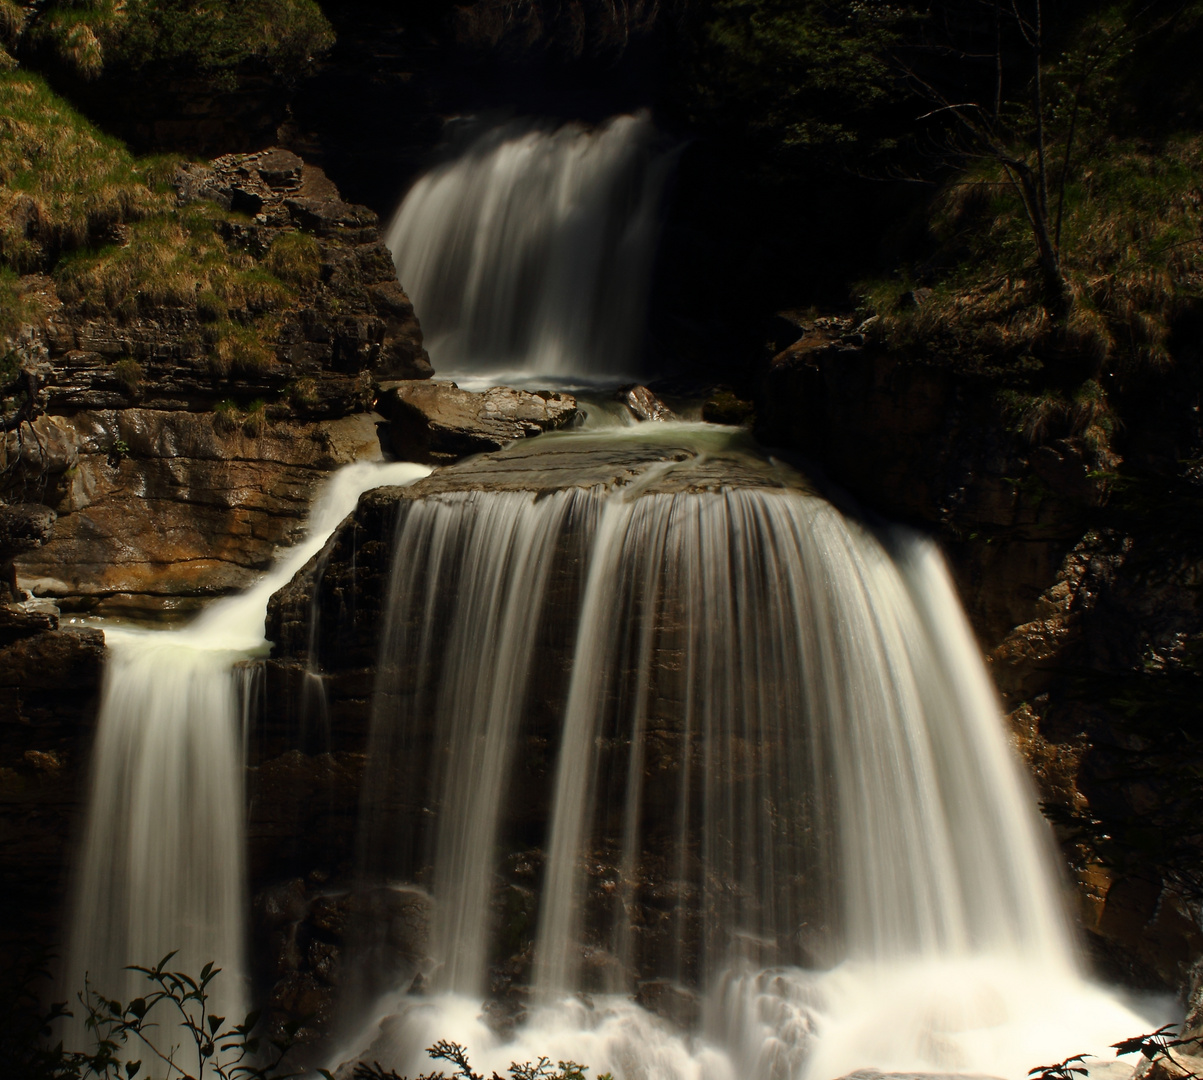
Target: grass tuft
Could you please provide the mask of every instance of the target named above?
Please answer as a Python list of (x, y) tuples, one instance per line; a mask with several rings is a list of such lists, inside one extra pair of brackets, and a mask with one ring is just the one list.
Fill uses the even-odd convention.
[(275, 239), (263, 260), (263, 265), (280, 280), (300, 288), (310, 288), (317, 284), (320, 272), (320, 255), (317, 242), (311, 235), (298, 231), (285, 233)]

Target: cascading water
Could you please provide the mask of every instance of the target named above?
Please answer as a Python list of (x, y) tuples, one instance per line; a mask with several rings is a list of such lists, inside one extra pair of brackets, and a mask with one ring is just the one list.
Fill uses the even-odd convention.
[[(424, 465), (360, 463), (344, 468), (329, 481), (313, 506), (306, 540), (288, 551), (261, 581), (245, 593), (215, 603), (185, 629), (162, 631), (105, 629), (109, 655), (91, 767), (90, 792), (75, 889), (74, 912), (64, 978), (71, 997), (88, 982), (99, 993), (125, 1002), (146, 991), (145, 979), (124, 969), (129, 964), (152, 965), (171, 950), (179, 950), (171, 966), (194, 975), (212, 960), (225, 972), (213, 986), (212, 1012), (239, 1018), (245, 1013), (244, 750), (240, 697), (246, 681), (235, 664), (264, 650), (264, 621), (268, 599), (314, 555), (367, 488), (410, 483), (430, 472)], [(90, 1041), (79, 1019), (67, 1040), (83, 1047)]]
[[(373, 802), (384, 797), (400, 761), (439, 760), (429, 855), (409, 856), (413, 866), (433, 863), (433, 998), (399, 996), (377, 1006), (394, 1017), (355, 1049), (411, 1074), (424, 1068), (422, 1048), (446, 1037), (471, 1047), (475, 1065), (501, 1069), (509, 1061), (542, 1055), (588, 1062), (619, 1077), (828, 1079), (862, 1067), (1016, 1075), (1071, 1050), (1104, 1048), (1145, 1022), (1083, 979), (1063, 912), (1049, 838), (1005, 737), (991, 686), (945, 569), (933, 546), (910, 533), (892, 533), (885, 543), (820, 499), (796, 490), (726, 487), (702, 492), (668, 462), (633, 485), (534, 492), (448, 493), (402, 504), (386, 636), (382, 643), (367, 820), (378, 820), (370, 845), (379, 871), (398, 824), (380, 827)], [(490, 948), (486, 939), (497, 918), (490, 886), (502, 869), (507, 792), (520, 790), (521, 749), (540, 725), (529, 683), (536, 658), (568, 627), (534, 960), (532, 1008), (516, 1033), (502, 1037), (479, 1014)], [(678, 1033), (629, 997), (640, 986), (696, 987), (700, 995), (692, 1034)], [(436, 589), (455, 597), (453, 613), (433, 603)]]
[(487, 131), (453, 159), (422, 176), (408, 192), (386, 234), (400, 276), (421, 315), (427, 346), (439, 371), (489, 372), (496, 378), (542, 375), (600, 378), (630, 375), (637, 370), (650, 275), (659, 234), (663, 193), (672, 167), (672, 154), (657, 147), (657, 134), (647, 118), (623, 116), (594, 131), (574, 124), (551, 130), (513, 122)]
[[(592, 518), (591, 499), (563, 491), (536, 502), (532, 493), (468, 493), (407, 505), (395, 544), (412, 555), (395, 563), (391, 585), (392, 605), (382, 649), (366, 784), (368, 874), (386, 881), (406, 862), (390, 841), (399, 826), (375, 813), (400, 757), (424, 774), (434, 765), (431, 789), (447, 812), (440, 814), (431, 848), (434, 894), (444, 900), (435, 913), (432, 950), (445, 966), (432, 981), (441, 989), (470, 994), (484, 993), (489, 929), (488, 910), (502, 801), (508, 786), (544, 598), (562, 533)], [(420, 732), (433, 727), (444, 741), (435, 752), (420, 744)]]

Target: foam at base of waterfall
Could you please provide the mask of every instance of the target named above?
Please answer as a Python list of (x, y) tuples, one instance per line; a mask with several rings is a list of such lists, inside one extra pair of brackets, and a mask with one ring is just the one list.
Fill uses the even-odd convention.
[(978, 957), (881, 965), (849, 962), (824, 973), (788, 968), (726, 975), (703, 1003), (703, 1021), (697, 1033), (686, 1033), (621, 995), (570, 996), (532, 1010), (525, 1022), (506, 1037), (488, 1025), (479, 999), (450, 994), (427, 998), (399, 995), (378, 1002), (375, 1018), (331, 1064), (332, 1069), (358, 1057), (412, 1077), (432, 1070), (425, 1049), (441, 1038), (464, 1044), (476, 1072), (505, 1074), (511, 1062), (571, 1060), (587, 1065), (593, 1078), (610, 1071), (616, 1080), (832, 1080), (860, 1070), (929, 1074), (952, 1073), (1022, 1080), (1033, 1067), (1087, 1053), (1092, 1077), (1125, 1080), (1133, 1073), (1133, 1059), (1115, 1060), (1110, 1044), (1154, 1029), (1171, 1017), (1173, 1001), (1149, 999), (1130, 1009), (1112, 994), (1059, 967), (1040, 969), (1018, 958)]

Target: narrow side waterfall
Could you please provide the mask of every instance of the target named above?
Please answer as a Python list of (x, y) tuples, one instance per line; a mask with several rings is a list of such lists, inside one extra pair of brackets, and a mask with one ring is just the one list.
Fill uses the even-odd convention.
[[(1146, 1022), (1084, 979), (1062, 904), (1050, 837), (1004, 731), (987, 674), (943, 563), (932, 544), (902, 530), (880, 537), (804, 492), (754, 487), (694, 490), (669, 467), (627, 487), (564, 490), (541, 497), (521, 492), (428, 494), (402, 503), (372, 737), (372, 780), (366, 795), (367, 865), (394, 882), (421, 867), (435, 907), (430, 959), (439, 973), (421, 995), (398, 990), (380, 1002), (353, 1051), (412, 1075), (424, 1068), (424, 1048), (440, 1037), (466, 1042), (482, 1071), (542, 1055), (585, 1062), (622, 1080), (827, 1080), (863, 1068), (1022, 1076), (1034, 1065), (1088, 1047), (1098, 1052)], [(528, 1002), (516, 1027), (492, 1027), (479, 1002), (500, 953), (496, 890), (531, 835), (514, 822), (514, 798), (547, 805), (543, 865)], [(416, 850), (383, 808), (402, 798), (433, 818)], [(524, 759), (549, 736), (556, 757), (543, 794), (530, 792)], [(640, 1007), (654, 987), (686, 1004), (685, 1031)], [(455, 597), (441, 612), (435, 594)]]
[(650, 277), (660, 230), (662, 200), (674, 156), (657, 145), (656, 131), (645, 117), (620, 116), (595, 131), (574, 124), (551, 130), (520, 123), (507, 123), (484, 133), (453, 159), (422, 176), (407, 193), (386, 234), (399, 275), (420, 313), (427, 346), (439, 372), (485, 371), (511, 378), (516, 374), (606, 377), (632, 375), (637, 371)]
[[(235, 664), (265, 649), (264, 622), (268, 598), (317, 552), (365, 490), (383, 484), (408, 484), (430, 473), (428, 466), (356, 464), (339, 471), (326, 485), (312, 508), (307, 536), (249, 591), (213, 604), (185, 629), (162, 631), (105, 629), (109, 655), (92, 761), (86, 821), (76, 876), (72, 923), (64, 976), (64, 991), (72, 1000), (87, 979), (94, 991), (125, 1002), (145, 992), (145, 979), (124, 969), (129, 964), (152, 965), (171, 950), (179, 950), (172, 967), (195, 975), (212, 960), (225, 972), (214, 984), (210, 1011), (239, 1019), (245, 1014), (244, 727), (247, 718), (240, 699), (246, 682)], [(89, 1035), (78, 1022), (67, 1041), (86, 1046)]]

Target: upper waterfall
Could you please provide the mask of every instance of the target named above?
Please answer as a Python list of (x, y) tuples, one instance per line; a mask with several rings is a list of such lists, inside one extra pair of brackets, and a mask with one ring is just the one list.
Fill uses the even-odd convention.
[(648, 289), (660, 228), (662, 199), (674, 156), (660, 147), (656, 131), (645, 116), (620, 116), (595, 130), (574, 123), (555, 129), (514, 121), (485, 131), (456, 156), (423, 175), (410, 190), (389, 226), (387, 238), (398, 272), (418, 311), (430, 354), (439, 370), (581, 377), (621, 377), (636, 372), (645, 321)]

